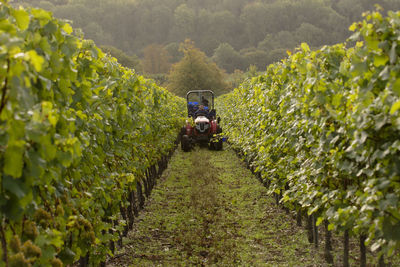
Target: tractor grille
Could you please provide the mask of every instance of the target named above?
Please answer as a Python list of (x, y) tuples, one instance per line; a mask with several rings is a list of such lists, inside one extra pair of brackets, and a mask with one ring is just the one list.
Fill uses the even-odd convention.
[(208, 130), (210, 126), (209, 123), (203, 122), (199, 122), (198, 124), (197, 122), (196, 128), (199, 132), (203, 133)]

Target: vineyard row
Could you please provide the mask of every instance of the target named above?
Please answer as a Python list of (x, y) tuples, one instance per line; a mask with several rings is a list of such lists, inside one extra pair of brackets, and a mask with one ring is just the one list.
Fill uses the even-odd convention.
[(302, 44), (298, 51), (280, 62), (270, 65), (264, 74), (246, 81), (240, 87), (218, 99), (219, 107), (230, 142), (245, 155), (254, 170), (268, 187), (271, 194), (275, 194), (284, 206), (314, 218), (314, 225), (326, 225), (327, 230), (340, 232), (347, 236), (360, 236), (360, 246), (363, 250), (361, 262), (365, 266), (365, 244), (380, 255), (393, 255), (400, 247), (400, 57), (400, 12), (389, 12), (385, 18), (379, 11), (366, 14), (364, 21), (353, 24), (350, 28), (354, 33), (345, 44), (326, 46), (312, 52), (306, 44)]
[(91, 41), (85, 40), (66, 22), (55, 19), (50, 13), (40, 9), (14, 9), (6, 1), (1, 0), (0, 5), (0, 225), (1, 256), (0, 266), (60, 266), (81, 260), (81, 265), (99, 266), (113, 250), (114, 245), (131, 226), (138, 209), (143, 206), (143, 196), (148, 194), (156, 178), (165, 167), (170, 153), (175, 148), (178, 129), (182, 124), (184, 101), (137, 74), (133, 70), (124, 68), (114, 59), (102, 53)]

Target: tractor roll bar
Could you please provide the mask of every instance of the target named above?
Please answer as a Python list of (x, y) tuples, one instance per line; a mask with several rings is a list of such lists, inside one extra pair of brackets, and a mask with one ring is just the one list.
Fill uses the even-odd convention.
[(187, 103), (189, 103), (189, 97), (194, 94), (198, 96), (198, 103), (201, 103), (202, 101), (202, 97), (205, 95), (210, 94), (211, 96), (211, 105), (208, 105), (209, 109), (213, 109), (214, 107), (214, 95), (213, 91), (209, 90), (191, 90), (193, 91), (188, 91), (187, 94), (186, 99), (187, 97)]

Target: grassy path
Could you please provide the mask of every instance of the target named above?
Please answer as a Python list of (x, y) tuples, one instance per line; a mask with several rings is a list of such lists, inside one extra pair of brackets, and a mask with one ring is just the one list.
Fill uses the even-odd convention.
[(294, 220), (273, 204), (273, 200), (266, 195), (266, 190), (245, 167), (232, 151), (228, 149), (218, 152), (196, 147), (194, 152), (184, 153), (179, 150), (174, 154), (169, 166), (153, 191), (151, 197), (135, 224), (134, 229), (124, 241), (125, 245), (117, 257), (108, 262), (107, 266), (271, 266), (325, 266), (323, 258), (307, 241), (306, 233), (300, 228), (296, 226)]

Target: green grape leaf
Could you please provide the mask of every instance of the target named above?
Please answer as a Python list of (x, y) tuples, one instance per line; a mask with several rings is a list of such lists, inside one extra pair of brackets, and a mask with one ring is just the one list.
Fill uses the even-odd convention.
[(66, 264), (72, 264), (74, 262), (75, 256), (76, 254), (68, 247), (64, 247), (64, 248), (59, 254), (60, 259)]
[(24, 197), (26, 194), (21, 185), (21, 184), (20, 180), (14, 179), (12, 177), (8, 176), (3, 176), (3, 188), (7, 190), (14, 194), (16, 197), (20, 199)]
[(5, 205), (2, 208), (2, 213), (8, 218), (12, 221), (18, 221), (22, 219), (23, 214), (23, 210), (21, 207), (21, 205), (17, 198), (13, 196), (14, 197), (12, 197), (6, 201)]
[(357, 23), (353, 23), (349, 28), (350, 31), (355, 31), (357, 28), (358, 23), (357, 25)]
[(394, 223), (392, 222), (390, 217), (386, 217), (383, 222), (383, 232), (387, 239), (392, 240), (400, 241), (400, 222)]
[[(41, 259), (44, 260), (51, 260), (55, 257), (56, 251), (54, 247), (52, 246), (50, 246), (42, 245), (41, 249), (42, 253)], [(37, 240), (39, 237), (36, 239)]]
[(381, 66), (386, 65), (386, 64), (389, 60), (387, 56), (385, 55), (378, 55), (380, 56), (375, 56), (374, 59), (374, 66), (377, 67)]
[(399, 97), (400, 95), (400, 78), (399, 78), (393, 83), (393, 87), (392, 87), (394, 92), (396, 92)]
[(307, 43), (301, 43), (301, 47), (303, 51), (308, 52), (310, 51), (310, 49)]
[(20, 29), (24, 31), (25, 30), (28, 28), (30, 21), (29, 14), (25, 10), (21, 9), (17, 10), (13, 10), (12, 14), (16, 20), (17, 24)]
[(34, 50), (31, 50), (26, 53), (26, 58), (34, 67), (37, 72), (40, 72), (42, 69), (43, 64), (45, 61), (43, 57), (37, 54), (38, 53)]
[(49, 161), (55, 158), (56, 156), (57, 150), (56, 146), (52, 143), (50, 135), (44, 135), (40, 137), (41, 151), (41, 157), (46, 160)]
[(52, 19), (50, 12), (46, 11), (42, 9), (32, 9), (31, 13), (35, 18), (40, 20), (41, 27), (42, 26), (44, 26), (48, 21)]
[(24, 146), (25, 142), (23, 141), (15, 141), (10, 145), (8, 146), (5, 152), (4, 157), (4, 165), (3, 169), (4, 173), (11, 176), (15, 178), (17, 178), (21, 177), (23, 168), (23, 160)]
[(400, 109), (400, 100), (398, 101), (392, 105), (392, 106), (390, 110), (390, 114), (391, 114), (393, 115), (396, 111)]
[(72, 163), (73, 158), (70, 152), (67, 152), (57, 151), (57, 158), (60, 160), (61, 164), (65, 167), (69, 167)]
[(71, 34), (73, 32), (73, 28), (69, 25), (71, 24), (66, 23), (62, 28), (67, 34)]

